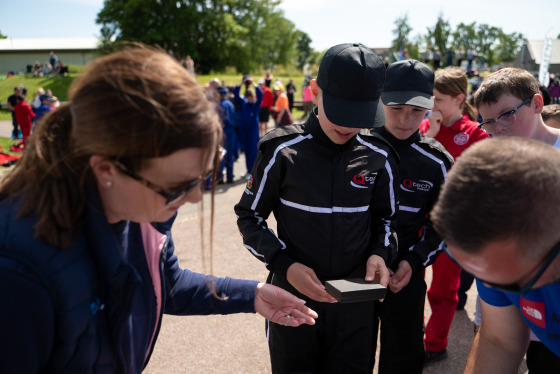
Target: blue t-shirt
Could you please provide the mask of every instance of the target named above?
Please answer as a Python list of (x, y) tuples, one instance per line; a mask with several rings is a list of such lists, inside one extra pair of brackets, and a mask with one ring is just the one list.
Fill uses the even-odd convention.
[(560, 358), (560, 280), (554, 283), (531, 291), (523, 296), (496, 290), (486, 286), (477, 279), (477, 287), (481, 299), (491, 306), (502, 307), (514, 305), (521, 311), (522, 316), (530, 328), (541, 341)]

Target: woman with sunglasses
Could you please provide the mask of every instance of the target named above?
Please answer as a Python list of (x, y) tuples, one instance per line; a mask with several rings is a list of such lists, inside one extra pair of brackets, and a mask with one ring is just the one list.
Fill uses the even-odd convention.
[(201, 182), (217, 167), (219, 160), (217, 148), (222, 136), (220, 121), (213, 105), (203, 94), (192, 75), (166, 54), (143, 48), (133, 48), (97, 59), (71, 88), (70, 103), (50, 113), (37, 129), (17, 166), (3, 181), (0, 188), (0, 294), (2, 301), (0, 312), (0, 373), (90, 373), (140, 373), (147, 364), (159, 331), (163, 314), (192, 315), (256, 312), (275, 322), (291, 326), (314, 323), (315, 313), (294, 296), (283, 290), (253, 281), (205, 276), (179, 267), (170, 230), (178, 208), (186, 203), (198, 203), (202, 198)]

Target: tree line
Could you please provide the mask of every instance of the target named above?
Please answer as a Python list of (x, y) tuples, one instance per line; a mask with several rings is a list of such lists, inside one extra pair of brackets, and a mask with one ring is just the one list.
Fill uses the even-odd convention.
[[(324, 52), (316, 51), (311, 48), (312, 39), (287, 19), (279, 8), (280, 0), (105, 0), (102, 10), (98, 13), (96, 22), (101, 25), (102, 44), (101, 50), (107, 52), (113, 50), (120, 41), (136, 41), (170, 50), (178, 57), (189, 55), (196, 61), (197, 71), (204, 74), (223, 71), (227, 67), (234, 67), (238, 73), (248, 73), (265, 69), (274, 69), (276, 65), (293, 66), (301, 70), (306, 64), (318, 64)], [(470, 24), (460, 23), (454, 30), (441, 13), (435, 25), (427, 28), (426, 33), (410, 37), (412, 29), (408, 23), (408, 13), (395, 20), (394, 38), (391, 48), (396, 54), (402, 48), (407, 48), (411, 58), (420, 59), (422, 51), (428, 46), (438, 46), (442, 54), (451, 45), (456, 50), (473, 46), (480, 57), (490, 64), (514, 60), (523, 43), (523, 35), (519, 33), (505, 34), (500, 28), (474, 22)]]
[(410, 57), (421, 60), (421, 53), (429, 46), (433, 47), (437, 46), (442, 53), (442, 61), (446, 51), (450, 46), (456, 51), (462, 48), (466, 51), (472, 46), (481, 60), (489, 65), (497, 63), (514, 61), (523, 44), (524, 38), (523, 34), (515, 32), (507, 35), (501, 28), (474, 22), (469, 24), (461, 23), (453, 30), (441, 12), (434, 26), (428, 27), (425, 34), (419, 34), (411, 38), (410, 35), (412, 30), (408, 22), (408, 13), (396, 19), (393, 33), (395, 37), (392, 42), (392, 50), (398, 51), (402, 48), (407, 48)]

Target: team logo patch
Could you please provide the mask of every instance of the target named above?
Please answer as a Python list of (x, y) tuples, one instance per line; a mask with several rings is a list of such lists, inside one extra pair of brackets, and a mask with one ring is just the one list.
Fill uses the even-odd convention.
[(469, 139), (469, 135), (467, 133), (463, 132), (459, 133), (454, 136), (454, 142), (458, 145), (463, 145), (467, 143)]
[(377, 173), (371, 173), (371, 176), (365, 176), (361, 174), (357, 174), (353, 177), (351, 182), (350, 183), (353, 187), (360, 188), (368, 188), (367, 185), (372, 185), (374, 184), (376, 179)]
[(251, 189), (253, 184), (253, 177), (254, 176), (250, 175), (248, 180), (247, 183), (246, 187), (249, 189)]
[(523, 298), (520, 298), (520, 308), (522, 312), (523, 316), (536, 325), (542, 328), (546, 328), (545, 310), (545, 306), (544, 302), (538, 302), (527, 300)]
[(408, 192), (423, 191), (428, 192), (433, 187), (433, 183), (425, 180), (413, 181), (410, 179), (403, 179), (402, 183), (400, 186), (401, 189)]

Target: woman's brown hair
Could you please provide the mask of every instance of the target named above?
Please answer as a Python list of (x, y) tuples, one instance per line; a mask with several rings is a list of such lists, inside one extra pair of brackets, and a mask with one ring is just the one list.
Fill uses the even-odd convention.
[(466, 73), (460, 67), (448, 67), (444, 69), (439, 69), (435, 72), (434, 89), (445, 95), (456, 97), (463, 93), (464, 99), (461, 105), (461, 111), (463, 115), (467, 114), (472, 121), (476, 121), (477, 117), (477, 113), (473, 107), (469, 103), (467, 99), (468, 95), (468, 81)]
[(140, 170), (150, 158), (166, 156), (178, 150), (192, 147), (209, 148), (221, 140), (221, 126), (214, 103), (207, 98), (194, 79), (179, 63), (165, 53), (144, 47), (136, 47), (120, 51), (93, 61), (81, 78), (74, 81), (70, 89), (69, 102), (49, 114), (37, 128), (27, 145), (23, 156), (14, 169), (3, 181), (0, 187), (0, 199), (19, 196), (22, 200), (20, 214), (25, 215), (33, 212), (38, 216), (34, 234), (59, 248), (70, 248), (73, 234), (79, 226), (86, 202), (86, 187), (94, 181), (90, 177), (89, 158), (94, 154), (119, 160), (134, 171)]

